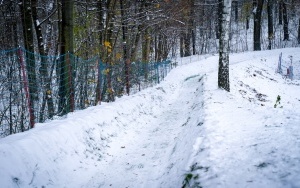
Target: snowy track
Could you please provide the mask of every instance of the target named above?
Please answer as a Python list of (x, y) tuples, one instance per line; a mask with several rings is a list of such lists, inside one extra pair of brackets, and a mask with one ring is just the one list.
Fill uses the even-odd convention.
[[(200, 76), (196, 75), (176, 85), (171, 85), (165, 91), (163, 87), (156, 88), (160, 93), (167, 94), (168, 98), (164, 99), (158, 96), (143, 96), (152, 98), (152, 109), (148, 115), (143, 105), (136, 109), (139, 114), (139, 119), (128, 126), (129, 130), (126, 130), (110, 143), (107, 152), (110, 157), (106, 157), (107, 162), (100, 164), (99, 171), (89, 183), (88, 187), (108, 186), (117, 187), (172, 187), (175, 185), (181, 185), (184, 178), (195, 139), (199, 133), (203, 118), (201, 107), (202, 82)], [(192, 139), (185, 139), (188, 137)]]

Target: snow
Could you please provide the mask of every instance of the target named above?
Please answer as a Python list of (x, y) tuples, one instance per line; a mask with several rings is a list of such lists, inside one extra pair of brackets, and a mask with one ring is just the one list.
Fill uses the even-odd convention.
[[(66, 118), (54, 120), (38, 125), (32, 130), (0, 139), (0, 177), (1, 187), (139, 187), (179, 187), (183, 186), (224, 187), (300, 187), (300, 75), (300, 59), (299, 48), (290, 48), (269, 51), (251, 52), (230, 55), (230, 70), (231, 90), (230, 94), (217, 88), (218, 56), (204, 57), (196, 56), (181, 60), (181, 65), (171, 71), (164, 81), (157, 85), (130, 96), (125, 96), (112, 103), (107, 103), (69, 114)], [(290, 64), (289, 56), (293, 55), (294, 80), (287, 79), (282, 75), (276, 73), (278, 58), (282, 51), (283, 73)], [(277, 108), (273, 108), (278, 95), (282, 98)]]

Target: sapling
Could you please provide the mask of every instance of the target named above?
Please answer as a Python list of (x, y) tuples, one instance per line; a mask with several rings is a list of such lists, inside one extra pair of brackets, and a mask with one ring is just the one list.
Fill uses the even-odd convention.
[[(278, 95), (276, 101), (275, 105), (274, 103), (274, 108), (278, 108), (277, 107), (280, 103), (281, 102), (281, 98), (280, 95)], [(281, 107), (282, 107), (282, 106), (281, 105)]]

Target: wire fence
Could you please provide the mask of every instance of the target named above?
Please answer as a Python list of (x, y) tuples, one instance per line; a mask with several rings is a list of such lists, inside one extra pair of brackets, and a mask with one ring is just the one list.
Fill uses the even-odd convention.
[(30, 52), (22, 48), (17, 48), (0, 52), (0, 101), (0, 137), (25, 131), (33, 127), (36, 122), (42, 122), (61, 116), (73, 111), (82, 109), (99, 104), (103, 101), (107, 102), (114, 101), (115, 97), (119, 97), (125, 94), (132, 94), (160, 82), (176, 64), (168, 60), (161, 62), (151, 62), (147, 63), (139, 62), (132, 62), (126, 67), (124, 61), (120, 60), (113, 63), (103, 63), (99, 57), (95, 57), (90, 59), (85, 60), (73, 54), (69, 53), (58, 56), (44, 56)]

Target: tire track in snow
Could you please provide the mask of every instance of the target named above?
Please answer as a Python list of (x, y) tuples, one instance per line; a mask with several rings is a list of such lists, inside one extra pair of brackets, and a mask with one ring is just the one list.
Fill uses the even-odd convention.
[[(100, 186), (107, 187), (180, 187), (187, 169), (187, 164), (192, 153), (194, 143), (201, 129), (200, 125), (202, 120), (201, 113), (202, 105), (202, 85), (199, 74), (185, 79), (181, 83), (170, 85), (161, 85), (155, 88), (160, 91), (160, 95), (146, 96), (143, 97), (150, 98), (153, 105), (147, 110), (147, 105), (140, 105), (137, 110), (136, 114), (139, 118), (134, 119), (124, 132), (113, 138), (110, 147), (107, 151), (111, 157), (107, 157), (101, 162), (99, 171), (90, 181), (88, 187), (96, 187)], [(145, 102), (149, 102), (146, 98)]]

